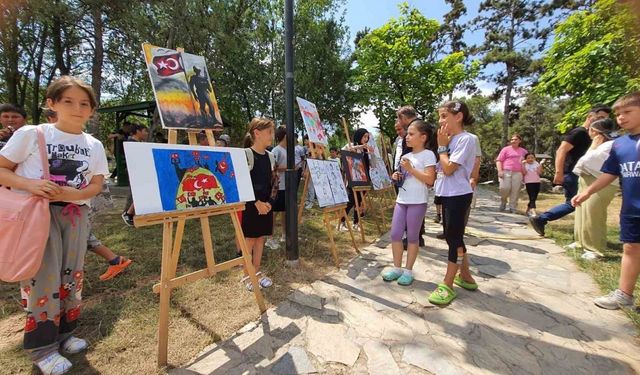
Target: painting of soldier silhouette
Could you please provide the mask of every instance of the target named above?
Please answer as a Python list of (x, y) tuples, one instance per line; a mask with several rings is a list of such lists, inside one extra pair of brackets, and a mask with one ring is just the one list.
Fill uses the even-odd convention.
[(244, 149), (216, 147), (215, 151), (208, 147), (149, 143), (127, 142), (125, 148), (129, 174), (136, 212), (142, 214), (210, 207), (255, 200)]
[(158, 47), (145, 43), (143, 47), (144, 55), (159, 111), (161, 121), (164, 128), (185, 129), (222, 129), (222, 121), (215, 95), (204, 57), (169, 49)]

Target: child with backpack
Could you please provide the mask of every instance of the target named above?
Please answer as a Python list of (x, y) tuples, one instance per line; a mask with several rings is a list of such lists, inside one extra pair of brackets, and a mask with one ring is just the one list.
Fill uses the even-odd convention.
[[(274, 121), (264, 118), (254, 118), (250, 123), (244, 143), (255, 197), (255, 201), (247, 202), (242, 217), (242, 229), (245, 237), (248, 250), (252, 255), (252, 259), (261, 289), (272, 286), (272, 280), (260, 271), (261, 260), (266, 238), (273, 233), (273, 206), (279, 185), (273, 183), (274, 157), (267, 149), (272, 144), (274, 137)], [(253, 288), (245, 269), (245, 276), (241, 281), (249, 292)]]
[[(37, 126), (25, 126), (17, 131), (0, 153), (0, 185), (11, 187), (15, 191), (28, 193), (49, 198), (51, 215), (48, 239), (40, 268), (34, 277), (21, 282), (22, 303), (28, 313), (24, 333), (24, 348), (34, 363), (44, 374), (53, 375), (67, 373), (73, 364), (59, 352), (71, 354), (85, 350), (89, 346), (85, 340), (72, 336), (72, 332), (78, 324), (84, 273), (83, 269), (89, 231), (87, 221), (89, 200), (102, 191), (103, 181), (109, 174), (104, 148), (98, 140), (83, 131), (85, 124), (93, 114), (98, 104), (91, 86), (76, 78), (63, 76), (48, 87), (46, 94), (47, 106), (59, 114), (57, 123)], [(50, 180), (44, 180), (38, 144), (38, 128), (43, 132), (50, 172)]]

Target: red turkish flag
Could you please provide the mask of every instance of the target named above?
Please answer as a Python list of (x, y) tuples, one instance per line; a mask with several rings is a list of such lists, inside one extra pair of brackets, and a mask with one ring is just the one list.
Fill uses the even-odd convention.
[(200, 174), (196, 176), (196, 182), (194, 183), (194, 187), (198, 189), (210, 189), (217, 188), (218, 186), (215, 179), (212, 175), (204, 174)]
[(180, 63), (179, 53), (175, 54), (168, 55), (162, 56), (155, 56), (152, 61), (156, 67), (159, 76), (170, 76), (184, 71), (184, 70)]

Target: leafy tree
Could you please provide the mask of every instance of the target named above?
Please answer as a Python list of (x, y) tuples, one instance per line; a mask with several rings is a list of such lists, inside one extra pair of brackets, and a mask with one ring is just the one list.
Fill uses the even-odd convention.
[(380, 121), (381, 132), (393, 138), (395, 110), (402, 105), (412, 105), (424, 115), (433, 113), (443, 97), (448, 96), (460, 82), (470, 80), (478, 70), (474, 63), (469, 67), (464, 65), (465, 56), (461, 51), (443, 55), (435, 42), (439, 34), (440, 27), (437, 21), (425, 18), (418, 10), (412, 9), (405, 3), (400, 6), (400, 17), (395, 19), (361, 37), (354, 53), (355, 65), (352, 78), (354, 89), (358, 94), (358, 101), (363, 106), (374, 105), (374, 113)]
[(544, 65), (545, 71), (540, 78), (536, 91), (557, 98), (569, 97), (568, 110), (558, 124), (559, 130), (564, 131), (583, 121), (590, 107), (598, 103), (611, 104), (620, 96), (632, 90), (640, 89), (640, 66), (637, 62), (640, 51), (640, 32), (637, 26), (640, 20), (636, 13), (630, 11), (629, 5), (611, 0), (598, 0), (593, 11), (578, 11), (557, 26), (553, 43), (550, 49), (544, 55)]

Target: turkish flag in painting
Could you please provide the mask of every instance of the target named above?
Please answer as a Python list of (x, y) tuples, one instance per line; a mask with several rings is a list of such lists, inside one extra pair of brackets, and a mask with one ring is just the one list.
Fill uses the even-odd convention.
[(173, 75), (177, 73), (184, 72), (184, 70), (180, 63), (180, 55), (178, 53), (174, 54), (161, 56), (155, 56), (153, 59), (153, 63), (156, 67), (159, 76), (169, 76)]

